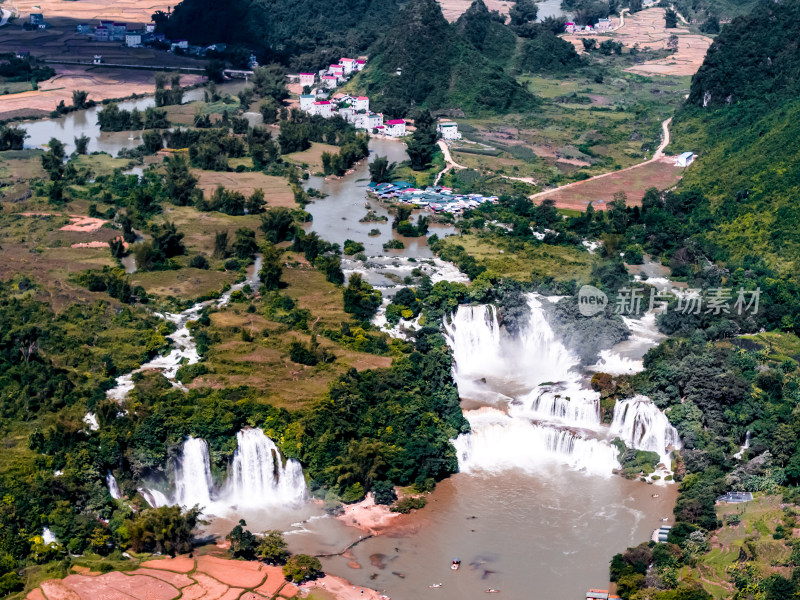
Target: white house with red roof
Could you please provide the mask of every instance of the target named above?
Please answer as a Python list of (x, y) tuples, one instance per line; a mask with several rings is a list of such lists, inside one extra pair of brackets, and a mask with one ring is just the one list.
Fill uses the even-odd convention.
[(366, 65), (366, 60), (364, 59), (358, 59), (354, 60), (354, 66), (353, 64), (354, 71), (360, 71), (364, 69)]
[(334, 75), (323, 75), (321, 78), (323, 86), (329, 89), (332, 89), (336, 87), (338, 82), (338, 78)]
[(340, 66), (341, 64), (345, 75), (349, 75), (353, 72), (355, 59), (342, 57), (339, 62)]
[(391, 119), (384, 122), (385, 128), (385, 134), (394, 137), (403, 137), (406, 133), (406, 122), (402, 119)]
[(314, 85), (316, 77), (314, 73), (299, 73), (299, 82), (302, 87), (308, 86), (310, 87)]
[(326, 101), (318, 101), (314, 102), (314, 114), (320, 115), (324, 118), (329, 118), (335, 115), (333, 111), (334, 107), (330, 101), (324, 100)]
[(355, 111), (369, 111), (369, 98), (365, 96), (357, 96), (353, 101), (353, 107)]

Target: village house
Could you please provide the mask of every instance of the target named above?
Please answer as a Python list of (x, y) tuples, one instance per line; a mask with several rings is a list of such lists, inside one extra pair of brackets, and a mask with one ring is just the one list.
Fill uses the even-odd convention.
[(339, 79), (344, 79), (344, 67), (341, 65), (330, 65), (328, 69), (328, 73), (335, 76)]
[(355, 119), (355, 112), (353, 108), (349, 107), (342, 107), (344, 108), (339, 108), (338, 113), (340, 117), (344, 119), (349, 123), (354, 123)]
[(359, 96), (353, 100), (353, 107), (356, 112), (364, 111), (367, 112), (369, 111), (369, 98), (365, 96)]
[(172, 42), (171, 47), (171, 51), (175, 51), (177, 49), (187, 50), (188, 48), (188, 40), (183, 39), (181, 40), (176, 40)]
[(437, 130), (443, 139), (447, 141), (461, 139), (461, 135), (458, 129), (457, 123), (450, 121), (442, 121), (437, 124)]
[(385, 128), (384, 134), (394, 137), (403, 137), (406, 133), (406, 122), (402, 119), (391, 119), (384, 122)]
[(340, 65), (342, 65), (344, 74), (349, 76), (354, 70), (354, 64), (355, 60), (350, 58), (344, 58), (344, 57), (340, 59)]
[(42, 13), (30, 13), (30, 24), (36, 28), (40, 25), (45, 23), (44, 17)]
[(356, 59), (354, 62), (354, 71), (360, 71), (364, 69), (366, 65), (366, 60), (362, 59)]
[(329, 101), (318, 101), (314, 102), (313, 113), (321, 116), (324, 118), (329, 118), (334, 116), (333, 108), (333, 104)]
[(114, 22), (111, 27), (110, 32), (110, 41), (125, 41), (128, 29), (126, 23)]
[(94, 33), (94, 37), (95, 41), (109, 41), (110, 33), (109, 28), (103, 25), (95, 27)]
[(575, 23), (571, 22), (567, 22), (566, 24), (565, 22), (565, 32), (568, 33), (575, 33), (576, 29), (576, 27)]
[(97, 65), (102, 64), (103, 60), (102, 55), (94, 55), (93, 58), (93, 64)]
[(126, 36), (125, 40), (126, 42), (126, 46), (130, 48), (137, 48), (142, 46), (142, 32), (130, 30), (126, 32)]
[(145, 25), (145, 33), (150, 34), (155, 33), (155, 29), (156, 27), (155, 23), (151, 22)]
[(312, 94), (304, 94), (300, 96), (300, 109), (306, 112), (310, 112), (314, 109), (314, 104), (316, 101), (316, 96)]
[(329, 89), (335, 88), (338, 82), (338, 78), (333, 75), (323, 75), (321, 78), (323, 86)]
[(675, 163), (675, 166), (682, 167), (687, 167), (694, 162), (695, 156), (693, 152), (687, 151), (678, 156)]
[(612, 24), (610, 19), (606, 18), (600, 18), (595, 26), (595, 31), (608, 31), (612, 28)]
[(314, 85), (316, 77), (314, 73), (299, 73), (299, 82), (302, 87), (308, 86), (310, 87)]
[(90, 34), (91, 32), (91, 26), (87, 23), (82, 23), (78, 25), (77, 24), (76, 29), (77, 33), (84, 34)]

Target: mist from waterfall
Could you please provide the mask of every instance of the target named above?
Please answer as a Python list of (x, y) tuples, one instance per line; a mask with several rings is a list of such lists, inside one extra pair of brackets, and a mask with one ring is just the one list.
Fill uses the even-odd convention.
[(600, 395), (588, 387), (586, 379), (579, 371), (579, 359), (566, 348), (549, 325), (542, 297), (528, 293), (529, 320), (514, 337), (505, 330), (495, 307), (483, 305), (461, 306), (444, 323), (446, 338), (453, 352), (455, 379), (462, 399), (483, 406), (475, 410), (466, 410), (465, 415), (472, 427), (471, 433), (461, 435), (453, 442), (458, 454), (460, 470), (468, 472), (485, 471), (492, 472), (514, 467), (534, 472), (550, 462), (566, 465), (593, 475), (608, 475), (620, 466), (617, 459), (618, 451), (609, 441), (618, 435), (632, 448), (656, 451), (669, 468), (669, 450), (680, 446), (678, 435), (664, 414), (644, 397), (620, 401), (615, 415), (619, 415), (610, 429), (600, 423)]
[(259, 429), (244, 429), (237, 434), (237, 448), (229, 472), (225, 495), (228, 503), (238, 507), (255, 508), (271, 505), (301, 504), (307, 497), (307, 489), (300, 463), (293, 459), (286, 460), (285, 464), (275, 443)]

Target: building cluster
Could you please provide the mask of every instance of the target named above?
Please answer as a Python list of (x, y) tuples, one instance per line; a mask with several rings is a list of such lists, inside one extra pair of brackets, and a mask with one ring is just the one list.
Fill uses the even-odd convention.
[(300, 109), (310, 114), (330, 118), (334, 116), (340, 116), (356, 128), (371, 131), (372, 133), (392, 137), (401, 137), (406, 135), (406, 122), (401, 119), (391, 119), (385, 120), (383, 114), (370, 111), (370, 99), (366, 96), (355, 96), (343, 93), (331, 93), (337, 87), (366, 66), (366, 58), (355, 59), (343, 57), (336, 63), (315, 73), (307, 72), (289, 76), (290, 80), (297, 81), (303, 88), (304, 93), (300, 97)]
[[(203, 57), (210, 52), (221, 52), (228, 48), (226, 44), (220, 43), (207, 46), (190, 45), (187, 39), (168, 40), (163, 33), (156, 33), (156, 25), (152, 22), (140, 27), (134, 27), (127, 23), (107, 20), (101, 20), (96, 26), (88, 23), (81, 23), (76, 26), (77, 33), (92, 36), (95, 41), (102, 42), (120, 42), (131, 48), (136, 48), (155, 43), (168, 44), (172, 52), (177, 51), (194, 56)], [(249, 61), (250, 69), (258, 66), (255, 55), (251, 55)], [(35, 15), (31, 15), (32, 22)]]
[(612, 23), (610, 19), (606, 18), (601, 18), (594, 26), (590, 25), (582, 26), (568, 21), (565, 25), (565, 33), (592, 33), (610, 31), (612, 28)]
[(454, 194), (451, 188), (436, 186), (430, 186), (423, 189), (419, 189), (404, 181), (398, 181), (391, 183), (385, 183), (377, 184), (373, 182), (368, 185), (368, 192), (381, 199), (393, 199), (398, 202), (428, 209), (433, 212), (442, 212), (454, 214), (458, 214), (467, 209), (475, 208), (486, 202), (498, 203), (498, 196), (484, 196), (480, 194), (470, 194), (466, 195)]

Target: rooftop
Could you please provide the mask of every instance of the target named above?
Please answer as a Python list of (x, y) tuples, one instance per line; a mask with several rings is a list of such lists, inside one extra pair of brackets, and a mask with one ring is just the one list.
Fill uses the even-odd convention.
[(402, 119), (391, 119), (393, 120), (389, 120), (385, 121), (385, 124), (390, 125), (405, 124), (405, 121)]

